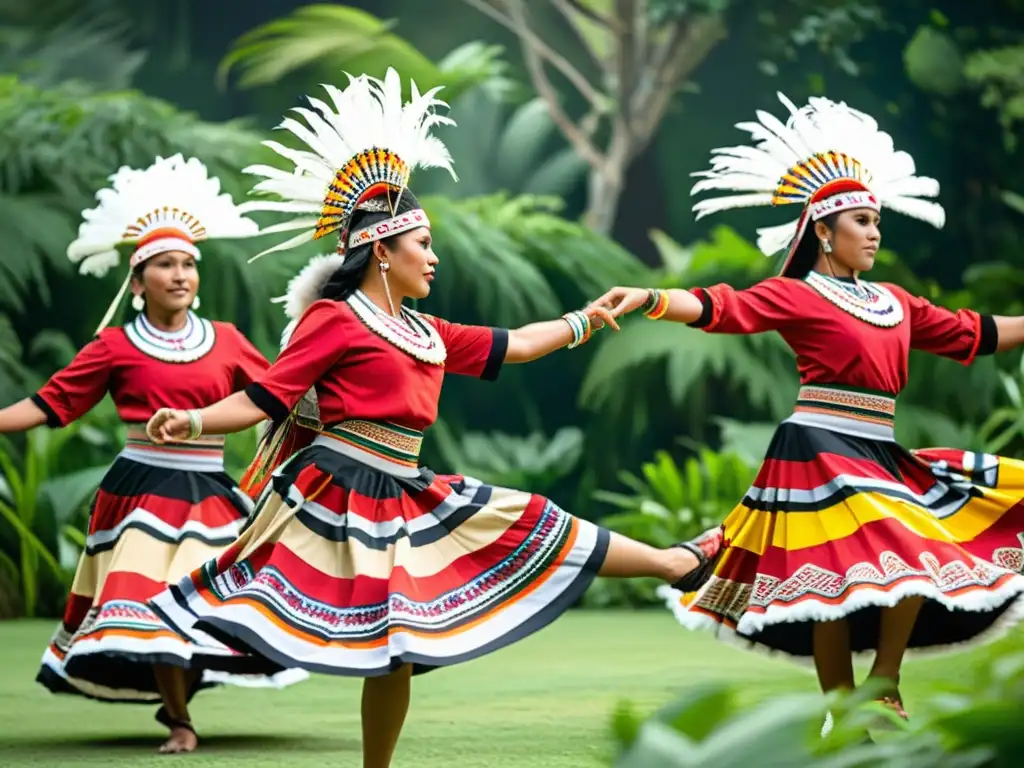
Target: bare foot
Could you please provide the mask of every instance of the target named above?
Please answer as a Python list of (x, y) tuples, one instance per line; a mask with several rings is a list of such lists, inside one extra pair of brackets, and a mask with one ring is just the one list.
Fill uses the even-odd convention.
[(161, 754), (170, 754), (189, 753), (196, 749), (198, 742), (197, 736), (194, 731), (190, 728), (179, 726), (171, 729), (170, 738), (157, 750)]

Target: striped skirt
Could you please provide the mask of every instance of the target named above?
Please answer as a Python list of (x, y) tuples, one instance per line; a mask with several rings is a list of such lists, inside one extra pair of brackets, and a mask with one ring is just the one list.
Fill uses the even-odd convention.
[(854, 653), (877, 649), (880, 609), (915, 595), (925, 599), (909, 644), (910, 649), (938, 649), (994, 637), (1024, 616), (1022, 563), (1024, 535), (1024, 463), (991, 455), (939, 449), (910, 453), (893, 440), (894, 398), (837, 388), (803, 387), (794, 414), (778, 427), (754, 484), (725, 521), (727, 547), (710, 581), (698, 592), (685, 595), (664, 587), (660, 592), (684, 627), (712, 629), (720, 638), (802, 659), (812, 659), (812, 624), (847, 618)]
[(255, 514), (235, 545), (150, 602), (159, 615), (187, 637), (212, 637), (241, 652), (259, 655), (276, 667), (300, 667), (311, 672), (362, 677), (383, 675), (409, 662), (416, 673), (468, 661), (515, 642), (552, 622), (582, 596), (603, 563), (610, 534), (566, 513), (544, 497), (488, 485), (467, 477), (437, 475), (416, 465), (421, 434), (387, 424), (352, 421), (327, 430), (278, 468), (258, 501)]
[(151, 665), (166, 664), (197, 669), (193, 690), (220, 682), (249, 686), (279, 686), (307, 677), (299, 669), (278, 673), (213, 641), (197, 645), (172, 632), (147, 605), (148, 600), (235, 541), (252, 504), (234, 485), (223, 469), (223, 438), (205, 438), (186, 444), (160, 447), (149, 442), (140, 428), (130, 428), (128, 442), (103, 479), (92, 505), (85, 550), (80, 558), (62, 622), (44, 654), (36, 680), (54, 693), (70, 693), (107, 701), (147, 703), (161, 701)]

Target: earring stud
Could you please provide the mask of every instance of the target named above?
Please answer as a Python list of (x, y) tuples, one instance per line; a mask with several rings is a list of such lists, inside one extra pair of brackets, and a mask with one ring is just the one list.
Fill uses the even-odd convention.
[(832, 253), (832, 246), (830, 240), (821, 240), (821, 246), (824, 253), (828, 254)]

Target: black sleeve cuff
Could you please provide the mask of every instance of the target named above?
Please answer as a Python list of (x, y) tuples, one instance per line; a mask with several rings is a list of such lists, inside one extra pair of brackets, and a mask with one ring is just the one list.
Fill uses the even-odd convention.
[(247, 385), (244, 391), (256, 406), (266, 413), (274, 423), (280, 423), (288, 417), (290, 410), (280, 400), (261, 385), (255, 382)]
[(691, 328), (704, 328), (711, 324), (713, 317), (713, 305), (710, 297), (706, 291), (702, 290), (695, 294), (702, 304), (702, 311), (698, 319), (688, 324)]
[(55, 429), (63, 427), (63, 423), (56, 413), (44, 399), (38, 393), (31, 395), (30, 399), (46, 416), (46, 426)]
[(495, 381), (498, 377), (507, 353), (509, 340), (509, 330), (502, 328), (492, 328), (492, 344), (483, 371), (479, 377), (484, 381)]
[(976, 356), (991, 355), (997, 351), (998, 339), (998, 330), (993, 316), (981, 314), (980, 333), (980, 338), (976, 354)]

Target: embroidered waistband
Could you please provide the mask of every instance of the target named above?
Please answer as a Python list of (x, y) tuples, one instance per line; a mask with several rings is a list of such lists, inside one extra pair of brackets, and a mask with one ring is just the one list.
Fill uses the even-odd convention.
[(418, 476), (419, 472), (418, 460), (423, 438), (422, 432), (387, 422), (378, 422), (358, 420), (348, 420), (324, 429), (313, 443), (328, 447), (390, 474), (409, 477)]
[(896, 398), (888, 394), (837, 386), (820, 386), (808, 385), (800, 388), (793, 415), (787, 421), (880, 440), (893, 440)]
[(225, 437), (220, 435), (204, 435), (195, 440), (176, 443), (156, 444), (149, 439), (143, 426), (132, 425), (127, 428), (126, 442), (120, 456), (149, 465), (188, 471), (202, 471), (207, 472), (224, 470), (224, 453)]

